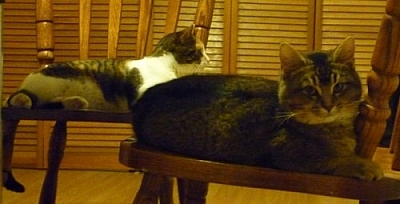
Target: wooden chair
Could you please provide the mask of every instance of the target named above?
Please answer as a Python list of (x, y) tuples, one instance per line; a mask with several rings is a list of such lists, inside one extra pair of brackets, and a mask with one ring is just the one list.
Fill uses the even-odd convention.
[[(48, 167), (42, 189), (39, 203), (55, 203), (57, 187), (57, 180), (58, 172), (66, 144), (67, 130), (67, 121), (82, 121), (101, 122), (124, 123), (131, 123), (131, 113), (110, 113), (94, 111), (49, 110), (32, 110), (13, 108), (2, 108), (3, 142), (3, 185), (10, 190), (20, 192), (24, 192), (24, 187), (13, 178), (11, 171), (11, 163), (15, 133), (20, 120), (47, 120), (56, 121), (50, 140), (49, 146)], [(45, 66), (52, 63), (54, 59), (54, 44), (53, 40), (54, 36), (53, 31), (54, 24), (53, 17), (53, 5), (52, 0), (41, 0), (36, 2), (37, 42), (38, 59), (41, 67)], [(151, 31), (153, 8), (154, 0), (139, 0), (140, 4), (139, 9), (139, 21), (136, 48), (137, 53), (135, 58), (141, 58), (152, 51)], [(109, 5), (110, 13), (107, 57), (111, 58), (116, 56), (116, 50), (118, 39), (122, 0), (112, 0)], [(196, 33), (206, 44), (211, 23), (214, 0), (199, 0), (197, 13), (194, 21), (196, 29)], [(91, 1), (80, 1), (80, 55), (83, 59), (88, 57), (88, 42), (89, 36), (88, 32), (90, 24), (90, 11)], [(168, 6), (165, 33), (169, 33), (174, 32), (177, 27), (179, 14), (182, 0), (170, 0)]]
[[(121, 142), (120, 149), (120, 162), (126, 166), (145, 171), (141, 187), (136, 196), (134, 203), (156, 203), (158, 198), (165, 198), (169, 192), (164, 189), (170, 177), (177, 177), (180, 203), (205, 203), (206, 199), (208, 182), (233, 185), (290, 191), (346, 198), (357, 199), (362, 203), (389, 203), (392, 199), (394, 204), (400, 202), (400, 180), (386, 177), (380, 180), (370, 182), (347, 178), (323, 175), (289, 172), (265, 168), (261, 168), (209, 161), (199, 160), (156, 150), (142, 145), (132, 139)], [(386, 126), (386, 121), (391, 111), (388, 104), (389, 98), (399, 85), (400, 64), (400, 2), (395, 0), (387, 0), (386, 13), (384, 17), (374, 51), (372, 59), (372, 70), (368, 77), (368, 84), (369, 92), (367, 98), (367, 104), (360, 106), (360, 113), (356, 123), (356, 128), (359, 134), (359, 138), (357, 150), (360, 155), (372, 158), (383, 134)]]
[(397, 110), (395, 115), (393, 128), (391, 136), (391, 143), (390, 147), (392, 152), (393, 152), (394, 156), (392, 164), (392, 169), (395, 170), (400, 171), (400, 99), (399, 97), (399, 102), (397, 108)]

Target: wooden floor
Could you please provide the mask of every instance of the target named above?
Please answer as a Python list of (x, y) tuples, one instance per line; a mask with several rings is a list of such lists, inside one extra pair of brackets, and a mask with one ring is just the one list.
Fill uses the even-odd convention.
[[(59, 179), (57, 197), (57, 204), (125, 204), (132, 203), (135, 194), (140, 184), (142, 174), (129, 172), (90, 171), (66, 170), (62, 170), (59, 174)], [(358, 201), (305, 194), (249, 188), (215, 184), (210, 184), (207, 203), (212, 204), (310, 204), (356, 204)], [(14, 193), (3, 189), (3, 193), (2, 204), (26, 204), (37, 203), (45, 172), (44, 170), (21, 169), (15, 169), (14, 172), (16, 178), (26, 186), (26, 193)], [(391, 155), (387, 154), (385, 150), (380, 150), (375, 158), (385, 170), (386, 176), (394, 177), (400, 179), (400, 172), (388, 171), (391, 160)], [(175, 203), (177, 203), (177, 195), (175, 195)]]

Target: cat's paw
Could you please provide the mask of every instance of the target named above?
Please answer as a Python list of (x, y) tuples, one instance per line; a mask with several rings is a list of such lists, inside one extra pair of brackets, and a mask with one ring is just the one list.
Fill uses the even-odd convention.
[(63, 104), (64, 109), (76, 110), (83, 109), (87, 109), (89, 106), (89, 104), (87, 100), (82, 97), (78, 96), (74, 96), (70, 97), (67, 97), (61, 100), (62, 106)]
[(30, 97), (26, 94), (22, 92), (18, 92), (11, 96), (5, 101), (3, 102), (3, 106), (6, 107), (14, 107), (25, 108), (29, 109), (32, 107), (33, 103)]
[(378, 164), (372, 161), (368, 160), (367, 159), (364, 165), (359, 173), (359, 175), (356, 174), (355, 176), (360, 179), (363, 180), (371, 181), (374, 180), (378, 180), (382, 178), (383, 178), (384, 174), (382, 170)]
[(355, 178), (368, 181), (377, 180), (381, 179), (384, 175), (382, 170), (378, 164), (370, 160), (362, 158), (357, 157), (356, 161), (352, 159), (342, 166), (338, 168), (338, 171), (334, 174), (341, 176)]

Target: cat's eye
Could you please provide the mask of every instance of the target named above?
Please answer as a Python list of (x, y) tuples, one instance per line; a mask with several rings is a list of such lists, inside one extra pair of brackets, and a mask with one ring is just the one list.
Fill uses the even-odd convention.
[(305, 94), (310, 96), (314, 96), (318, 94), (318, 91), (312, 86), (307, 86), (303, 88), (303, 93), (305, 93)]
[(338, 83), (334, 85), (333, 89), (333, 93), (336, 94), (337, 94), (341, 92), (345, 89), (345, 84), (341, 83)]
[(196, 50), (190, 50), (185, 54), (188, 56), (192, 56), (196, 54)]

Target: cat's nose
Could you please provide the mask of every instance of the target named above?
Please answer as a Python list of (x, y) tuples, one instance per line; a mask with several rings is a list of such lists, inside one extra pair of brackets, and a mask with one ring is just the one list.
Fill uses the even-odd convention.
[(328, 113), (330, 113), (334, 107), (334, 105), (331, 101), (330, 103), (322, 102), (321, 105), (324, 109), (326, 109)]
[(334, 100), (331, 95), (325, 94), (327, 95), (322, 94), (320, 101), (320, 103), (321, 107), (322, 107), (327, 110), (328, 113), (330, 113), (332, 109), (333, 109), (335, 105)]

